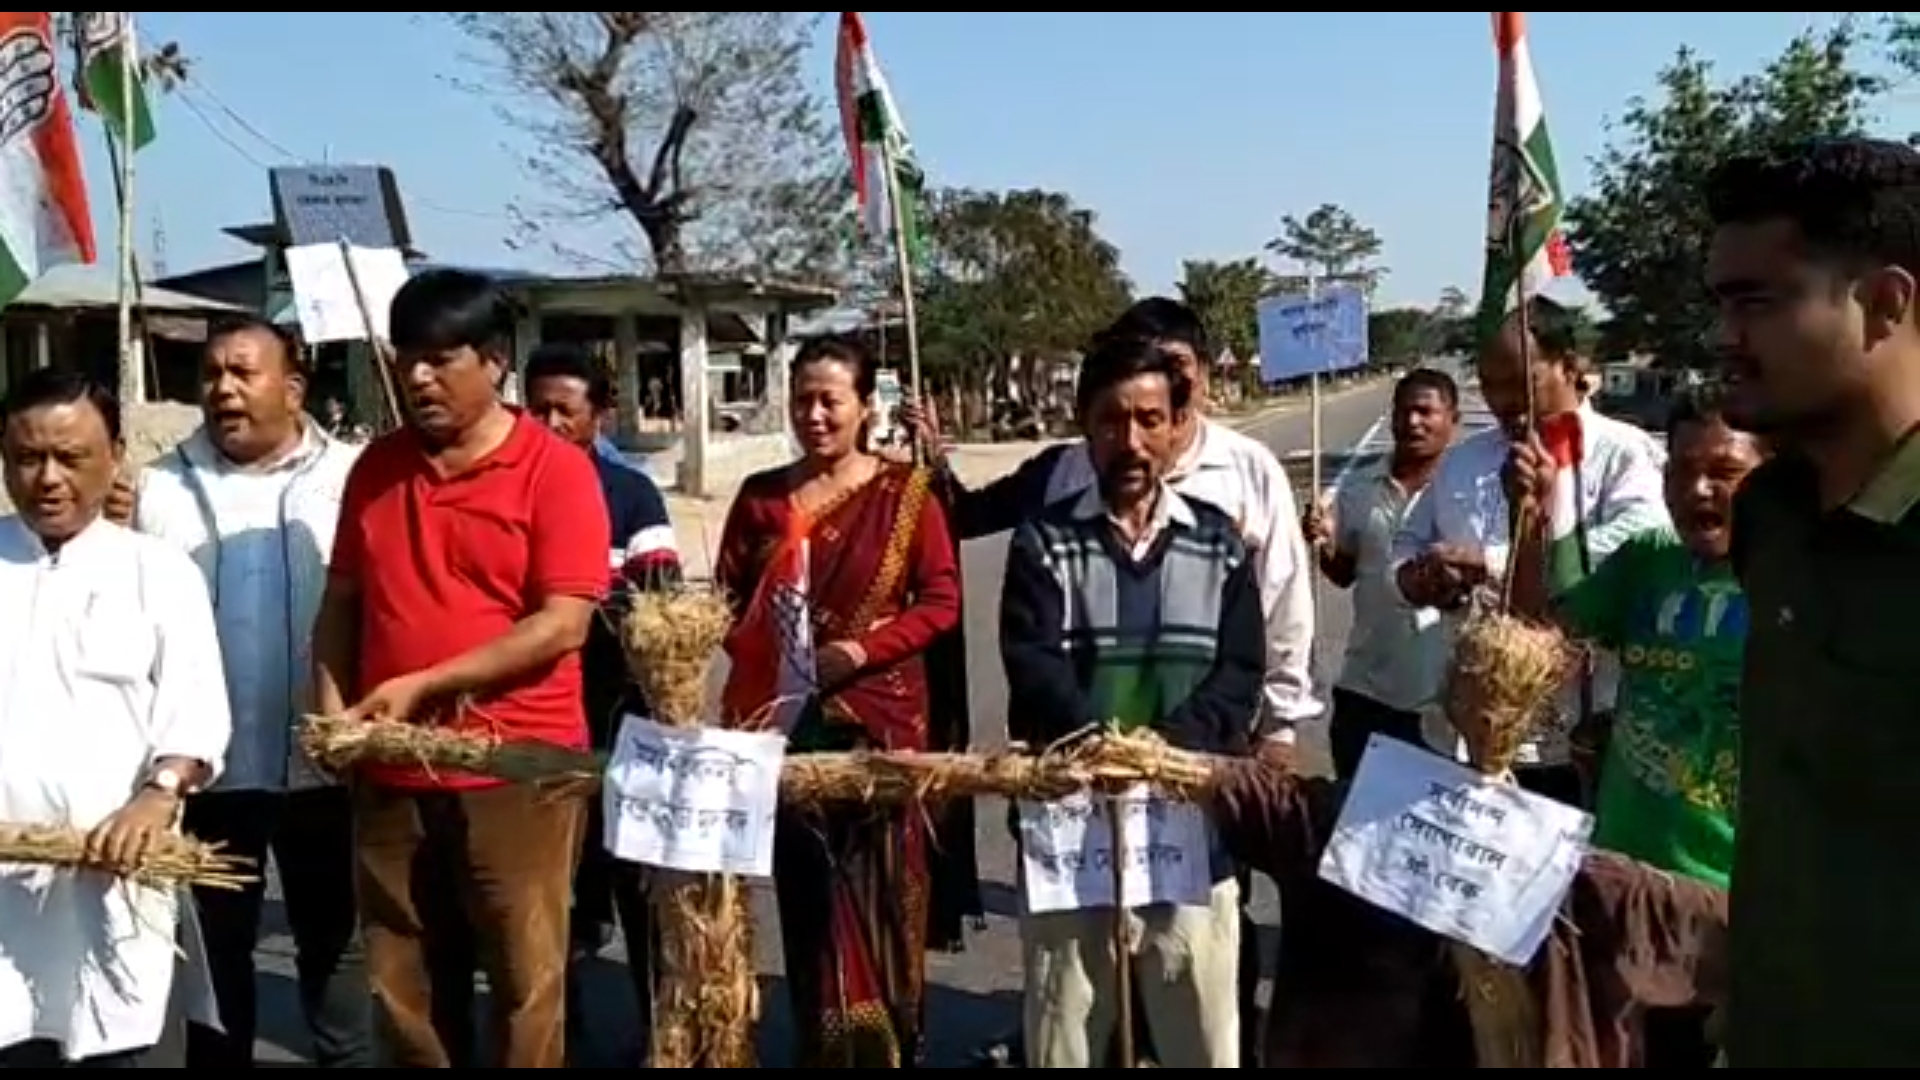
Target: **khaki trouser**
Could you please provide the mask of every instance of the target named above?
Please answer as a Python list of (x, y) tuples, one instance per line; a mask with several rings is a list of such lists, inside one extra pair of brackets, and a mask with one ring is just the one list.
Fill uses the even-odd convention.
[[(1127, 913), (1134, 983), (1151, 1032), (1157, 1063), (1162, 1068), (1240, 1068), (1237, 985), (1240, 927), (1238, 883), (1230, 879), (1215, 886), (1208, 907), (1157, 905)], [(1025, 970), (1025, 1041), (1028, 1068), (1101, 1068), (1117, 1023), (1112, 912), (1104, 909), (1025, 916), (1021, 924)]]
[[(384, 1023), (391, 1068), (566, 1068), (564, 1017), (572, 878), (584, 813), (583, 803), (520, 785), (454, 792), (403, 792), (361, 785), (353, 792), (358, 895), (365, 930), (369, 977), (379, 1017)], [(475, 960), (488, 977), (495, 1051), (470, 1064), (470, 1023)]]

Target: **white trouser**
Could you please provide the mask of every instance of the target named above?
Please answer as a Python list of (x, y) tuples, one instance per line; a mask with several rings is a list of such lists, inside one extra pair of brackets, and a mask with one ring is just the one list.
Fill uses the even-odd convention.
[[(1240, 1068), (1239, 1005), (1237, 991), (1240, 926), (1238, 883), (1229, 879), (1215, 886), (1208, 906), (1156, 905), (1127, 913), (1133, 979), (1153, 1042), (1155, 1062), (1161, 1068)], [(1025, 916), (1021, 923), (1025, 977), (1024, 1015), (1026, 1068), (1101, 1068), (1117, 1023), (1112, 912), (1102, 909)]]

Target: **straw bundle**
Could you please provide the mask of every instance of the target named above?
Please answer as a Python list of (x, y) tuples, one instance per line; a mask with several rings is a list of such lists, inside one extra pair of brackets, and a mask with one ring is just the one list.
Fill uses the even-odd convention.
[(713, 589), (690, 586), (672, 591), (634, 591), (621, 631), (630, 672), (660, 723), (685, 727), (699, 722), (703, 708), (708, 667), (731, 627), (732, 615), (724, 596)]
[(1573, 652), (1559, 630), (1504, 614), (1483, 613), (1470, 617), (1457, 636), (1446, 684), (1445, 709), (1448, 719), (1465, 740), (1470, 761), (1481, 770), (1495, 775), (1507, 772), (1520, 749), (1534, 733), (1535, 725), (1548, 713), (1555, 696), (1567, 676)]
[[(651, 1068), (754, 1068), (753, 1031), (758, 1015), (758, 986), (752, 963), (752, 940), (745, 893), (735, 877), (657, 870), (650, 874), (649, 900), (660, 928), (661, 947), (654, 955), (656, 979)], [(708, 668), (731, 626), (731, 612), (723, 596), (716, 591), (692, 587), (662, 592), (635, 592), (621, 630), (628, 667), (659, 722), (678, 727), (698, 727), (702, 716)]]
[(602, 765), (594, 755), (531, 740), (506, 741), (482, 731), (427, 726), (391, 721), (361, 721), (336, 717), (307, 716), (300, 727), (300, 742), (311, 760), (331, 772), (344, 772), (359, 764), (410, 766), (464, 773), (522, 783), (547, 783), (598, 778)]
[(1175, 749), (1150, 733), (1097, 736), (1036, 756), (1019, 747), (975, 754), (860, 751), (795, 755), (784, 763), (781, 786), (783, 803), (803, 807), (820, 807), (837, 803), (924, 804), (984, 796), (1046, 800), (1089, 787), (1120, 788), (1143, 782), (1186, 797), (1203, 792), (1213, 781), (1213, 765), (1207, 756)]
[[(251, 861), (222, 853), (220, 847), (186, 836), (166, 834), (145, 852), (138, 865), (120, 876), (137, 884), (166, 888), (189, 886), (235, 890), (256, 881)], [(109, 869), (90, 861), (85, 854), (86, 834), (68, 826), (0, 824), (0, 862), (89, 869), (105, 872)]]
[[(1445, 703), (1447, 715), (1466, 743), (1470, 763), (1487, 775), (1508, 775), (1520, 748), (1528, 741), (1568, 674), (1573, 652), (1559, 630), (1501, 613), (1480, 613), (1472, 617), (1459, 633), (1448, 675)], [(1479, 1068), (1544, 1068), (1541, 1012), (1524, 969), (1505, 964), (1457, 941), (1449, 946), (1472, 1022)]]

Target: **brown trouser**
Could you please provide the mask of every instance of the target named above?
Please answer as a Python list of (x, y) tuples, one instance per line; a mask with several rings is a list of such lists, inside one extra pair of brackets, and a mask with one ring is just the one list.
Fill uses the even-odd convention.
[[(410, 792), (359, 785), (354, 797), (358, 887), (372, 990), (394, 1068), (566, 1068), (564, 1018), (571, 882), (584, 811), (581, 802), (516, 785), (457, 792)], [(468, 1063), (472, 1047), (458, 1044), (470, 1029), (465, 1009), (472, 1001), (471, 965), (447, 962), (471, 943), (488, 981), (495, 1048), (489, 1061)], [(445, 985), (458, 972), (465, 986)]]

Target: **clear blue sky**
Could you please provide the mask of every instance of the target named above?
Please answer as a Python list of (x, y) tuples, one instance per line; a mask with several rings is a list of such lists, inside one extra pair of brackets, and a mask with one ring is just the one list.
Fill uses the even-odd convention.
[[(1380, 232), (1386, 243), (1385, 301), (1429, 303), (1449, 284), (1473, 289), (1480, 270), (1495, 63), (1486, 13), (869, 13), (870, 34), (934, 184), (1062, 189), (1095, 211), (1140, 289), (1169, 289), (1183, 259), (1254, 255), (1284, 214), (1338, 201)], [(139, 156), (137, 249), (151, 252), (155, 219), (164, 222), (166, 269), (174, 274), (247, 254), (218, 227), (267, 217), (265, 166), (301, 158), (392, 165), (406, 195), (417, 244), (441, 260), (564, 270), (539, 251), (508, 251), (505, 207), (530, 190), (511, 141), (485, 105), (447, 84), (458, 71), (458, 40), (432, 13), (166, 13), (140, 15), (143, 41), (177, 40), (193, 58), (198, 91), (158, 105), (159, 140)], [(1730, 73), (1750, 71), (1825, 13), (1547, 13), (1531, 15), (1530, 36), (1566, 183), (1581, 191), (1608, 117), (1618, 115), (1681, 43), (1694, 46)], [(105, 250), (113, 247), (112, 189), (96, 126), (85, 122), (95, 206)], [(831, 26), (823, 20), (814, 66), (823, 91), (831, 84)], [(1900, 130), (1920, 129), (1920, 110), (1911, 94), (1886, 110)]]

